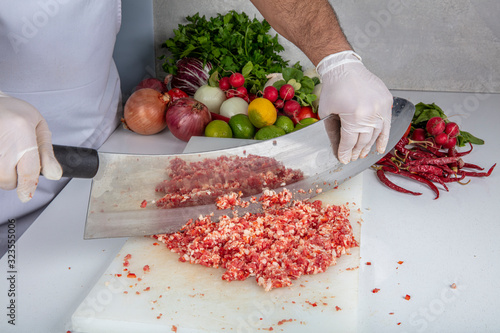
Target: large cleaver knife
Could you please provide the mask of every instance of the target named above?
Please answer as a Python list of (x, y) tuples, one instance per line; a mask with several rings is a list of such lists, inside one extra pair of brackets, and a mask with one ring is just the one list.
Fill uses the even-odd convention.
[[(191, 219), (213, 213), (212, 222), (222, 215), (232, 216), (232, 209), (216, 209), (215, 198), (227, 191), (239, 193), (238, 183), (242, 185), (242, 200), (249, 201), (252, 196), (256, 197), (266, 188), (271, 187), (277, 192), (285, 188), (292, 192), (294, 199), (302, 200), (332, 189), (366, 169), (379, 160), (381, 156), (373, 148), (367, 157), (344, 165), (337, 159), (336, 151), (340, 137), (340, 120), (333, 115), (300, 130), (277, 138), (253, 143), (233, 148), (197, 153), (170, 155), (137, 155), (97, 152), (96, 150), (54, 145), (54, 151), (63, 168), (63, 177), (93, 178), (84, 235), (84, 239), (139, 236), (176, 232)], [(387, 151), (394, 147), (404, 134), (411, 122), (415, 110), (414, 105), (405, 99), (394, 98), (391, 129)], [(237, 207), (240, 216), (246, 212), (258, 212), (260, 205), (254, 203), (245, 208)], [(272, 185), (267, 176), (283, 177), (282, 183)], [(232, 168), (232, 160), (238, 160), (238, 168)], [(283, 170), (296, 176), (288, 179)], [(230, 160), (225, 164), (217, 161)]]

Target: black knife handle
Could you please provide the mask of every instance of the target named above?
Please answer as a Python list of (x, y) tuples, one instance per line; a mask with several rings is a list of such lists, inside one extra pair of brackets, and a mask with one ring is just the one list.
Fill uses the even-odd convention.
[(79, 178), (93, 178), (97, 173), (99, 166), (99, 158), (98, 153), (95, 149), (69, 146), (53, 145), (54, 154), (61, 166), (63, 171), (62, 177)]

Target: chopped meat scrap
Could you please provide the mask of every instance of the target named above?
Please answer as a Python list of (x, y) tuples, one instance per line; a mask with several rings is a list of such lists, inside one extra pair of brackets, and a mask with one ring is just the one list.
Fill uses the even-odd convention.
[(158, 208), (171, 208), (214, 203), (216, 198), (232, 192), (240, 192), (245, 197), (260, 193), (266, 188), (272, 189), (285, 186), (303, 179), (303, 173), (299, 170), (285, 168), (283, 164), (272, 158), (253, 155), (249, 155), (245, 157), (233, 156), (221, 156), (217, 158), (207, 158), (202, 161), (190, 162), (177, 158), (170, 161), (167, 174), (168, 178), (159, 184), (155, 191), (165, 195), (155, 202)]
[(321, 201), (291, 201), (291, 193), (286, 189), (277, 194), (273, 191), (265, 191), (259, 201), (264, 209), (264, 213), (227, 216), (222, 216), (217, 223), (212, 223), (210, 216), (201, 217), (196, 221), (191, 220), (178, 233), (154, 235), (172, 251), (180, 255), (179, 261), (216, 268), (221, 267), (226, 269), (221, 278), (228, 281), (244, 280), (252, 276), (266, 290), (288, 286), (301, 275), (325, 272), (328, 267), (336, 264), (336, 259), (352, 247), (358, 246), (352, 232), (352, 227), (348, 219), (349, 209), (344, 206), (322, 205)]

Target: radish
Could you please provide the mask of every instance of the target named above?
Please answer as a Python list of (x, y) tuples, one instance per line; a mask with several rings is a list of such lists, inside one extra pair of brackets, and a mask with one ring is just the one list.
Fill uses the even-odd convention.
[(230, 88), (229, 77), (224, 77), (219, 80), (219, 88), (224, 91), (228, 90)]
[(283, 109), (284, 105), (284, 101), (281, 99), (277, 99), (274, 103), (275, 107), (278, 109)]
[(449, 137), (447, 141), (443, 144), (443, 148), (448, 148), (448, 149), (452, 148), (456, 145), (457, 141), (456, 135), (455, 137)]
[(426, 128), (427, 131), (430, 135), (435, 136), (438, 134), (442, 133), (445, 129), (446, 124), (445, 124), (444, 120), (440, 117), (436, 116), (436, 117), (431, 118), (427, 121)]
[(284, 114), (292, 118), (294, 117), (300, 112), (301, 108), (300, 104), (297, 101), (293, 100), (287, 100), (284, 105), (283, 110)]
[(229, 77), (229, 81), (230, 85), (234, 88), (237, 88), (243, 86), (245, 82), (244, 76), (240, 73), (234, 73)]
[(225, 91), (225, 94), (227, 99), (232, 98), (238, 95), (237, 91), (234, 89), (229, 89)]
[(411, 138), (412, 140), (417, 141), (424, 141), (426, 137), (426, 133), (424, 129), (422, 128), (416, 128), (413, 132)]
[(282, 86), (279, 91), (279, 95), (284, 101), (290, 100), (294, 97), (295, 91), (292, 85), (288, 84), (286, 84)]
[(266, 86), (268, 87), (264, 88), (263, 97), (274, 103), (278, 98), (278, 89), (273, 86)]
[(460, 133), (459, 128), (457, 124), (453, 122), (450, 122), (446, 124), (444, 131), (450, 137), (455, 137)]
[(248, 96), (248, 92), (246, 88), (243, 86), (236, 88), (237, 94), (237, 96), (243, 98)]
[(443, 132), (438, 134), (434, 137), (435, 139), (435, 143), (440, 146), (444, 145), (448, 142), (449, 138), (449, 136), (445, 133)]

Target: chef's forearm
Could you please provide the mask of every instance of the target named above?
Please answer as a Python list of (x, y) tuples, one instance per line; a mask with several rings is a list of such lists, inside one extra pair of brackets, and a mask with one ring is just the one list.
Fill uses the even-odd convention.
[(278, 33), (302, 50), (315, 66), (321, 59), (330, 54), (353, 49), (347, 40), (339, 24), (334, 10), (327, 0), (314, 0), (310, 1), (298, 0), (250, 0), (264, 17)]

